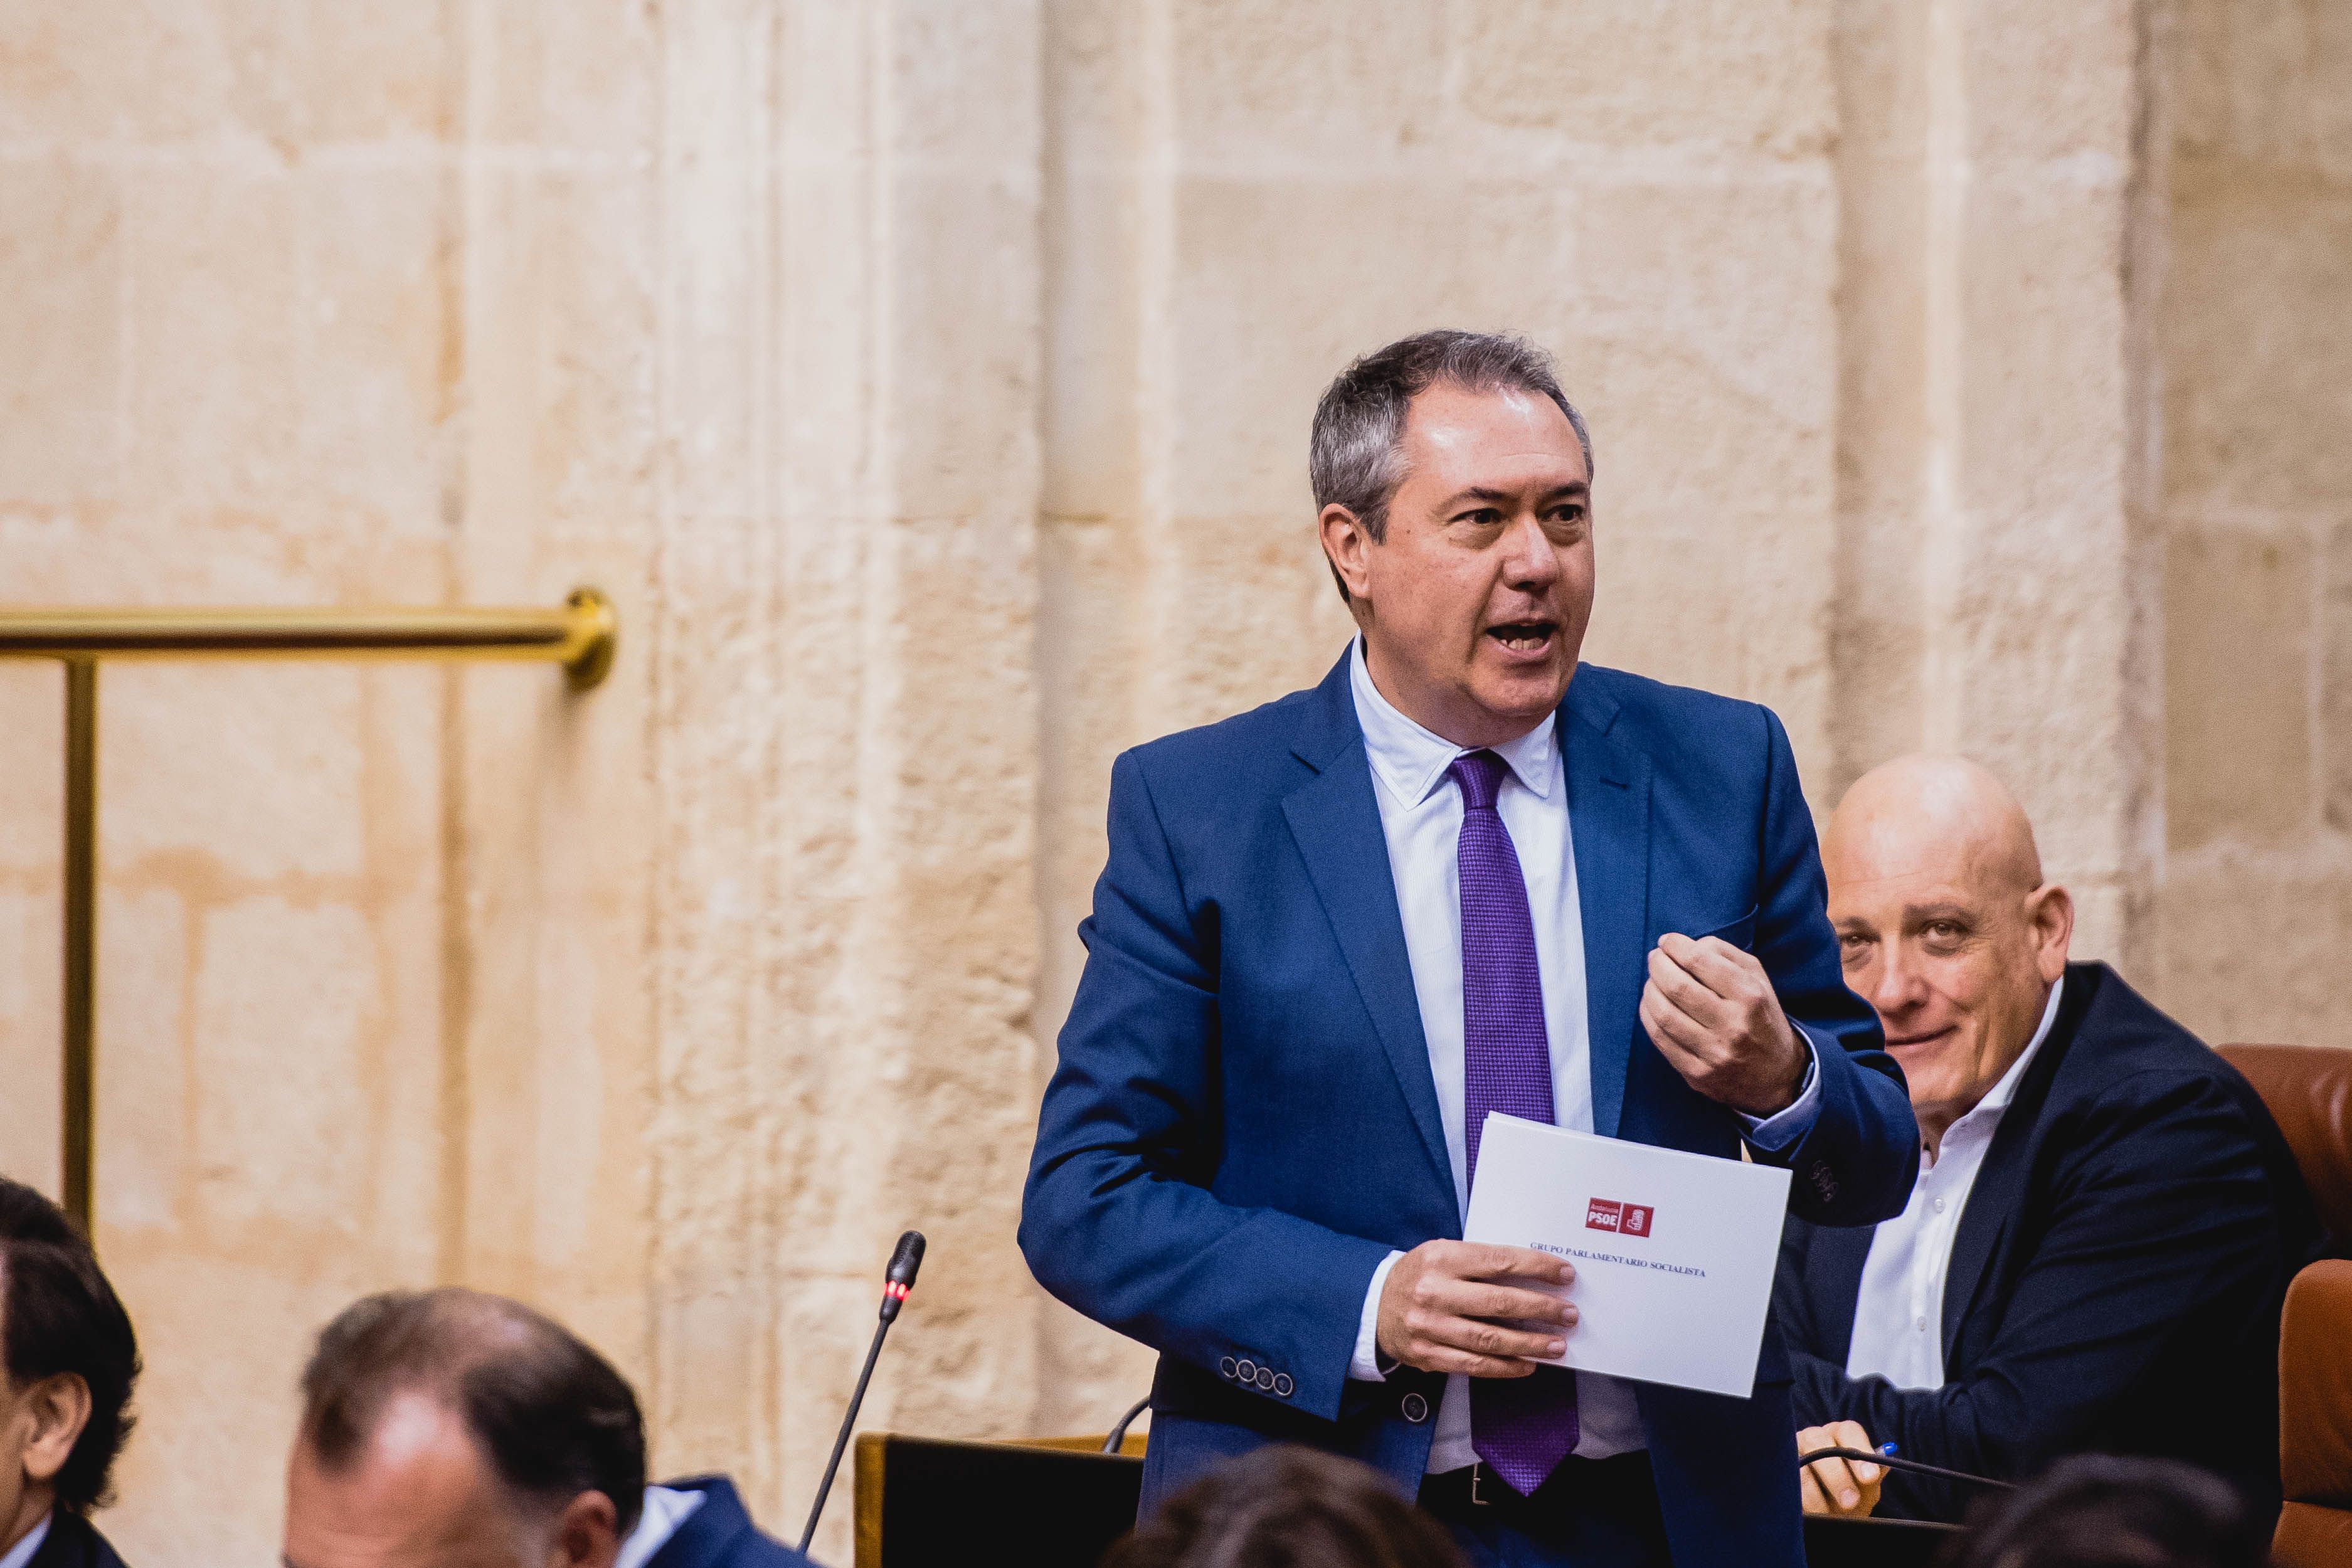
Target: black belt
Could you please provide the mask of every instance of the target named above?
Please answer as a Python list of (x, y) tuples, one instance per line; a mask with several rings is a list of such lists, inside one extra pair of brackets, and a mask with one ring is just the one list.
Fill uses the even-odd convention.
[(1419, 1506), (1437, 1518), (1468, 1523), (1489, 1521), (1516, 1524), (1527, 1519), (1557, 1519), (1564, 1512), (1576, 1512), (1589, 1500), (1602, 1500), (1620, 1507), (1629, 1496), (1650, 1496), (1654, 1488), (1648, 1452), (1639, 1449), (1601, 1459), (1567, 1456), (1532, 1496), (1522, 1496), (1484, 1463), (1425, 1476), (1418, 1494)]

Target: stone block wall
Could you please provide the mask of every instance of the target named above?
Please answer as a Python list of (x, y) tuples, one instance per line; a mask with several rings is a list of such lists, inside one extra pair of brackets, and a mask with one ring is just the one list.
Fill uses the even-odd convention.
[[(451, 1279), (525, 1295), (582, 1327), (639, 1383), (663, 1470), (727, 1468), (780, 1532), (806, 1509), (896, 1232), (927, 1229), (931, 1260), (867, 1405), (867, 1426), (964, 1436), (1099, 1430), (1145, 1388), (1150, 1357), (1043, 1299), (1012, 1240), (1035, 1101), (1076, 976), (1112, 755), (1316, 679), (1348, 632), (1314, 545), (1302, 457), (1313, 395), (1349, 355), (1430, 324), (1517, 328), (1554, 350), (1597, 437), (1601, 591), (1591, 656), (1774, 704), (1821, 808), (1872, 762), (1919, 744), (1970, 750), (2016, 783), (2086, 910), (2083, 940), (2206, 1029), (2352, 1039), (2324, 951), (2352, 917), (2339, 859), (2340, 467), (2344, 44), (2328, 7), (1866, 0), (1653, 5), (1623, 0), (310, 0), (0, 6), (0, 602), (544, 605), (591, 581), (620, 603), (623, 655), (605, 688), (576, 698), (543, 668), (111, 665), (103, 675), (100, 1241), (146, 1336), (145, 1415), (109, 1527), (142, 1563), (267, 1560), (306, 1336), (361, 1289)], [(49, 668), (0, 668), (0, 1169), (55, 1171), (58, 681)], [(847, 1557), (845, 1489), (819, 1550)]]
[(2162, 320), (2166, 858), (2160, 911), (2162, 1000), (2210, 1037), (2352, 1045), (2352, 972), (2340, 956), (2352, 903), (2352, 16), (2324, 2), (2243, 6), (2195, 0), (2181, 11), (2169, 190), (2170, 250)]
[(2048, 871), (2074, 889), (2081, 916), (2077, 950), (2145, 972), (2149, 953), (2146, 912), (2157, 868), (2155, 591), (2145, 566), (2150, 525), (2138, 455), (2152, 437), (2143, 337), (2154, 280), (2132, 258), (2151, 223), (2137, 187), (2158, 87), (2160, 13), (2122, 1), (2053, 8), (2008, 4), (1859, 0), (1839, 7), (1842, 319), (1832, 731), (1828, 767), (1811, 770), (1820, 811), (1858, 773), (1892, 754), (1923, 747), (1973, 755), (2011, 782), (2036, 823)]

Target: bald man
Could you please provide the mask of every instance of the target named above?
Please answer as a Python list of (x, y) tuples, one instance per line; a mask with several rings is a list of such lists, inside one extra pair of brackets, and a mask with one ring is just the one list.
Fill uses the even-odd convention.
[[(1893, 1445), (1902, 1456), (1974, 1474), (2018, 1478), (2063, 1453), (2089, 1450), (2177, 1457), (2221, 1472), (2273, 1514), (2279, 1500), (2275, 1362), (2280, 1303), (2287, 1279), (2315, 1248), (2317, 1225), (2288, 1149), (2259, 1099), (2237, 1072), (2101, 963), (2069, 963), (2072, 898), (2043, 875), (2031, 824), (2011, 794), (1985, 769), (1958, 758), (1915, 756), (1890, 763), (1855, 783), (1832, 819), (1822, 848), (1847, 984), (1874, 1006), (1907, 1080), (1924, 1150), (1910, 1203), (1900, 1216), (1868, 1228), (1787, 1227), (1775, 1310), (1791, 1356), (1801, 1448)], [(1971, 1489), (1824, 1460), (1801, 1480), (1807, 1510), (1952, 1520), (1966, 1510)]]

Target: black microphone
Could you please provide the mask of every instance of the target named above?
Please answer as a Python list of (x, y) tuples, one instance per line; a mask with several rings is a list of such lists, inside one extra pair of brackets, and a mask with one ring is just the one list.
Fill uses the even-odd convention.
[(808, 1552), (885, 1339), (912, 1288), (926, 1248), (925, 1237), (919, 1231), (909, 1230), (901, 1235), (887, 1268), (877, 1326), (816, 1493), (798, 1549), (803, 1556)]
[(880, 1319), (886, 1324), (895, 1320), (902, 1302), (910, 1292), (925, 1252), (926, 1240), (920, 1232), (910, 1230), (901, 1236), (887, 1270), (885, 1293), (880, 1308)]

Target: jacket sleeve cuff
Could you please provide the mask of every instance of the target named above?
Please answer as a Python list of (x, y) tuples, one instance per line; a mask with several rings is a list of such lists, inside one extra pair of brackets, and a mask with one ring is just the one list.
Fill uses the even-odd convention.
[(1404, 1254), (1392, 1249), (1373, 1272), (1360, 1310), (1359, 1331), (1348, 1374), (1350, 1380), (1377, 1383), (1385, 1381), (1385, 1372), (1381, 1368), (1377, 1344), (1377, 1331), (1379, 1306), (1388, 1276)]
[(1780, 1152), (1798, 1143), (1812, 1128), (1819, 1115), (1822, 1096), (1819, 1060), (1820, 1047), (1807, 1028), (1791, 1018), (1791, 1025), (1807, 1048), (1806, 1074), (1796, 1100), (1787, 1108), (1764, 1119), (1738, 1113), (1747, 1129), (1748, 1142), (1767, 1152)]

